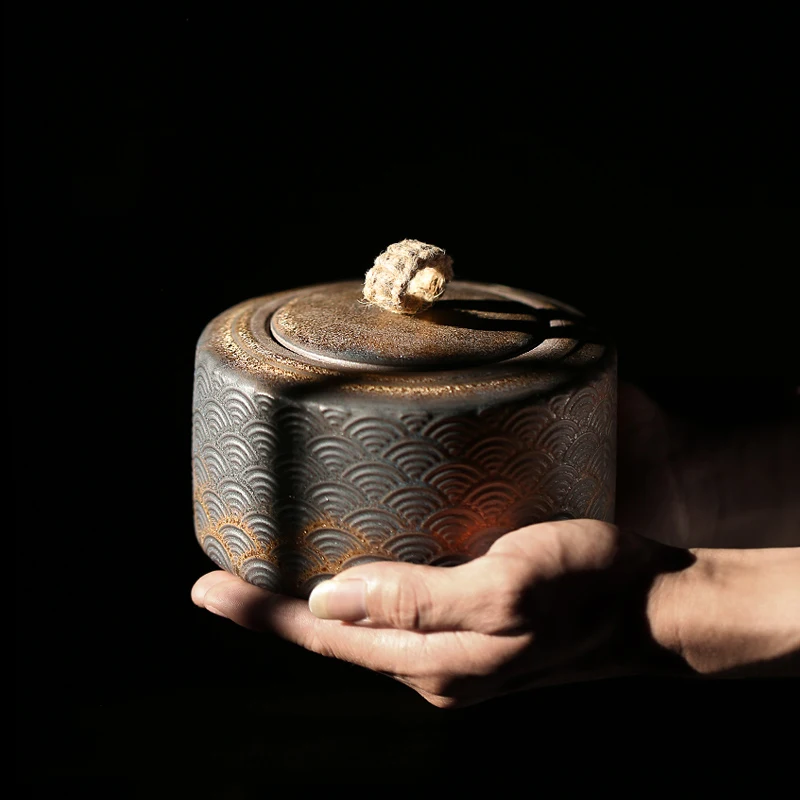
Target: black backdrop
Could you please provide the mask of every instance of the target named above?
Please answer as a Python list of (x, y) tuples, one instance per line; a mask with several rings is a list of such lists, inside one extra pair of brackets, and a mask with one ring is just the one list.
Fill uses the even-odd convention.
[[(192, 528), (189, 443), (194, 345), (207, 320), (242, 299), (323, 280), (360, 277), (387, 244), (409, 236), (440, 245), (453, 255), (457, 277), (521, 286), (572, 303), (608, 326), (619, 342), (622, 377), (638, 382), (677, 411), (717, 419), (773, 413), (777, 404), (791, 404), (798, 381), (795, 303), (786, 280), (797, 259), (796, 155), (787, 93), (794, 59), (776, 24), (766, 34), (699, 23), (657, 40), (634, 36), (623, 24), (607, 20), (433, 19), (384, 8), (385, 19), (343, 19), (341, 10), (223, 20), (201, 13), (12, 15), (6, 17), (7, 424), (13, 443), (10, 537), (15, 547), (17, 765), (20, 790), (47, 791), (72, 786), (154, 797), (182, 789), (200, 797), (248, 797), (277, 779), (293, 785), (444, 780), (454, 783), (524, 778), (538, 789), (556, 779), (571, 785), (590, 761), (598, 785), (617, 785), (642, 767), (664, 777), (716, 749), (774, 768), (786, 752), (777, 726), (796, 685), (781, 681), (685, 683), (637, 679), (541, 690), (454, 712), (440, 712), (385, 677), (306, 653), (280, 641), (252, 634), (191, 606), (191, 583), (213, 566), (199, 549)], [(709, 764), (706, 777), (719, 782), (726, 770)]]

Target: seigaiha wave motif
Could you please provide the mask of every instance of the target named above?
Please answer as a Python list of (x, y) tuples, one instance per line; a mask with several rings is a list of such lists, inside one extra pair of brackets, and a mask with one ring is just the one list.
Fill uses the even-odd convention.
[(485, 408), (473, 413), (433, 413), (428, 410), (380, 413), (324, 404), (300, 397), (278, 399), (253, 382), (241, 379), (231, 367), (206, 361), (196, 365), (193, 402), (192, 457), (195, 532), (204, 551), (216, 565), (266, 589), (306, 598), (314, 585), (353, 565), (383, 560), (452, 566), (483, 554), (502, 534), (524, 525), (556, 518), (583, 517), (612, 520), (613, 510), (615, 390), (613, 370), (605, 371), (590, 384), (526, 405)]

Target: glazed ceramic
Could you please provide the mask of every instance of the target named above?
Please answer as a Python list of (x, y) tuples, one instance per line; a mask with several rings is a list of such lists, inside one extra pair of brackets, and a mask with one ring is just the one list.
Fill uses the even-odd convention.
[(197, 344), (193, 410), (193, 482), (196, 537), (214, 564), (270, 590), (306, 598), (317, 583), (353, 565), (382, 559), (448, 566), (479, 556), (502, 534), (530, 523), (571, 517), (614, 518), (616, 379), (614, 350), (578, 311), (545, 296), (497, 285), (454, 280), (434, 307), (413, 317), (393, 314), (363, 302), (360, 282), (348, 281), (305, 287), (247, 300), (215, 317), (206, 327)]

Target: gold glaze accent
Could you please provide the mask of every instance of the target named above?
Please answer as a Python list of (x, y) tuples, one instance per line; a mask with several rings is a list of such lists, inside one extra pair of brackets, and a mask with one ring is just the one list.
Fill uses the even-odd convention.
[[(206, 348), (255, 378), (265, 379), (279, 390), (300, 383), (310, 387), (317, 383), (337, 393), (405, 398), (416, 396), (473, 399), (476, 392), (514, 393), (534, 388), (546, 392), (572, 380), (584, 369), (608, 366), (602, 363), (615, 355), (603, 342), (583, 341), (573, 336), (557, 336), (562, 325), (557, 312), (583, 317), (572, 308), (542, 296), (492, 284), (498, 295), (556, 313), (550, 328), (552, 335), (544, 342), (525, 353), (497, 363), (461, 369), (455, 368), (421, 372), (397, 371), (376, 371), (368, 365), (353, 364), (351, 368), (331, 368), (293, 352), (276, 341), (269, 332), (270, 315), (301, 292), (324, 291), (325, 286), (280, 293), (247, 300), (220, 314), (207, 325), (198, 344), (198, 351)], [(476, 284), (460, 282), (468, 288)]]

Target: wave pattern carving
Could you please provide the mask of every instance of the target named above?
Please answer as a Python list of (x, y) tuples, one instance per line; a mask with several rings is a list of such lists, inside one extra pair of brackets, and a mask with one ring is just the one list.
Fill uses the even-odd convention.
[(219, 567), (267, 589), (306, 598), (315, 584), (352, 565), (387, 560), (446, 565), (460, 564), (485, 552), (499, 536), (520, 526), (564, 516), (612, 520), (615, 461), (615, 392), (613, 372), (603, 374), (592, 383), (529, 405), (500, 406), (469, 413), (370, 413), (295, 399), (274, 397), (240, 380), (232, 370), (199, 362), (195, 370), (192, 448), (195, 532), (203, 551)]

